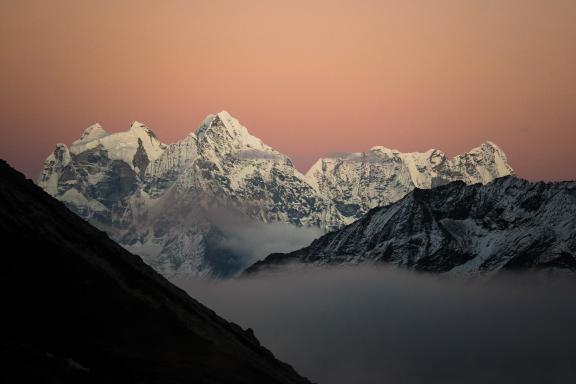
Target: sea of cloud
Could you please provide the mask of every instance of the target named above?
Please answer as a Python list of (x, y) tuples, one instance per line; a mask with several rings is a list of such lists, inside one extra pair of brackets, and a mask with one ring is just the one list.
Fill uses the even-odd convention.
[(175, 281), (179, 286), (224, 317), (254, 331), (259, 340), (279, 358), (291, 364), (301, 373), (315, 382), (328, 384), (437, 383), (576, 383), (576, 284), (569, 278), (529, 275), (506, 276), (495, 279), (459, 280), (424, 275), (388, 268), (364, 267), (329, 268), (293, 267), (247, 278), (212, 281), (187, 279)]

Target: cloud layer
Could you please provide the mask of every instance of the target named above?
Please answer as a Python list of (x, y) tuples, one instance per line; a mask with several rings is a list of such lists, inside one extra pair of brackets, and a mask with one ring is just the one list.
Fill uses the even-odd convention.
[(207, 211), (207, 217), (218, 233), (213, 245), (218, 251), (211, 250), (217, 255), (222, 252), (235, 255), (238, 261), (239, 266), (243, 269), (273, 253), (281, 253), (293, 251), (304, 247), (323, 234), (322, 230), (316, 227), (299, 227), (287, 223), (277, 222), (265, 223), (247, 218), (229, 209), (219, 208), (213, 208)]
[(562, 281), (554, 283), (536, 276), (523, 276), (499, 280), (466, 282), (445, 280), (388, 269), (358, 268), (335, 269), (295, 269), (288, 272), (217, 282), (187, 280), (176, 282), (195, 297), (229, 320), (254, 329), (257, 337), (281, 359), (290, 363), (302, 374), (320, 383), (342, 384), (346, 383), (369, 384), (384, 383), (563, 383), (576, 381), (576, 333), (572, 330), (576, 320), (575, 284)]

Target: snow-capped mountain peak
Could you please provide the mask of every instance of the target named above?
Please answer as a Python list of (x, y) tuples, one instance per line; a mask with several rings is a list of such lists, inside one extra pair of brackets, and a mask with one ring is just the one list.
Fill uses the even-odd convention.
[(242, 267), (230, 252), (223, 256), (214, 247), (214, 239), (222, 236), (209, 215), (216, 209), (231, 210), (249, 221), (287, 223), (298, 226), (333, 230), (353, 221), (371, 208), (398, 200), (415, 188), (429, 188), (455, 180), (462, 180), (468, 184), (487, 181), (512, 173), (501, 150), (490, 143), (450, 160), (440, 151), (432, 150), (422, 153), (405, 153), (379, 145), (364, 153), (353, 153), (319, 160), (304, 177), (287, 157), (265, 144), (227, 111), (207, 116), (196, 130), (178, 142), (168, 145), (162, 144), (146, 125), (136, 121), (124, 132), (107, 133), (100, 125), (92, 126), (68, 148), (61, 144), (46, 160), (38, 184), (83, 217), (107, 232), (122, 245), (141, 256), (159, 270), (168, 275), (184, 273), (207, 275), (229, 273), (231, 269)]
[(222, 111), (217, 114), (208, 116), (196, 131), (196, 136), (200, 146), (204, 148), (208, 146), (220, 152), (227, 153), (231, 153), (248, 150), (258, 151), (262, 151), (270, 153), (279, 153), (263, 143), (260, 139), (250, 134), (247, 128), (242, 125), (237, 119), (233, 117), (226, 111)]
[(397, 201), (415, 188), (428, 189), (452, 181), (461, 180), (468, 184), (486, 183), (496, 178), (513, 174), (513, 170), (507, 163), (506, 157), (501, 149), (491, 142), (487, 142), (464, 154), (448, 159), (442, 151), (433, 149), (423, 152), (403, 153), (397, 150), (379, 146), (372, 147), (368, 152), (350, 154), (320, 159), (314, 164), (306, 174), (306, 178), (322, 195), (330, 197), (335, 202), (339, 210), (350, 222), (360, 217), (370, 209), (379, 206), (383, 206)]
[(497, 145), (493, 142), (489, 140), (487, 140), (481, 145), (487, 147), (491, 147), (499, 151), (502, 151), (498, 145)]
[(130, 126), (130, 131), (131, 131), (137, 134), (140, 132), (144, 132), (154, 137), (156, 137), (156, 136), (152, 130), (143, 123), (142, 123), (138, 121), (133, 121)]
[(229, 132), (230, 131), (236, 131), (240, 130), (241, 125), (239, 124), (238, 120), (233, 118), (227, 111), (222, 111), (216, 114), (210, 114), (205, 118), (203, 122), (196, 131), (196, 135), (199, 139), (206, 135), (209, 130), (217, 130)]
[(165, 145), (158, 140), (153, 132), (143, 124), (136, 121), (131, 124), (129, 130), (121, 132), (108, 133), (98, 124), (94, 124), (86, 129), (80, 139), (73, 142), (70, 148), (71, 153), (78, 155), (87, 151), (102, 150), (107, 152), (111, 160), (121, 160), (132, 166), (134, 157), (138, 153), (144, 151), (149, 161), (155, 160), (163, 152)]
[(326, 265), (372, 263), (389, 263), (404, 268), (457, 275), (492, 274), (502, 270), (532, 269), (576, 272), (576, 182), (534, 183), (509, 176), (484, 184), (467, 185), (462, 181), (457, 181), (432, 189), (416, 189), (400, 200), (387, 206), (375, 208), (354, 223), (317, 239), (310, 246), (288, 254), (276, 254), (255, 265), (251, 271), (288, 262), (300, 262)]
[(99, 123), (95, 123), (86, 128), (80, 138), (80, 139), (74, 142), (73, 145), (78, 143), (85, 142), (86, 142), (104, 137), (105, 136), (109, 134), (102, 128), (102, 127)]
[(150, 161), (157, 159), (162, 153), (166, 147), (166, 145), (160, 142), (154, 132), (148, 127), (144, 124), (137, 121), (134, 121), (131, 125), (129, 131), (139, 139), (142, 141), (142, 145)]
[(398, 150), (389, 148), (382, 146), (373, 146), (369, 151), (376, 154), (383, 155), (392, 156), (396, 155), (400, 153)]

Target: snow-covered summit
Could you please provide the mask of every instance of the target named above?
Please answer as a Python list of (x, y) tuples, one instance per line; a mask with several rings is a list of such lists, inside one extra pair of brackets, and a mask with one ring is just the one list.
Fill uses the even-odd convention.
[(226, 111), (222, 111), (215, 115), (209, 115), (203, 122), (196, 131), (196, 136), (200, 145), (209, 145), (214, 147), (221, 151), (232, 152), (246, 150), (260, 151), (281, 154), (270, 147), (266, 145), (258, 138), (250, 134), (247, 128), (242, 125), (237, 119), (233, 117)]
[(383, 155), (392, 156), (396, 155), (400, 153), (398, 150), (389, 148), (382, 146), (372, 146), (374, 147), (370, 148), (369, 152), (376, 153)]
[(158, 140), (153, 132), (148, 127), (136, 121), (131, 124), (129, 130), (121, 132), (109, 133), (104, 130), (100, 124), (96, 124), (92, 125), (85, 130), (80, 139), (72, 143), (70, 147), (71, 153), (78, 155), (88, 151), (101, 150), (106, 151), (109, 158), (113, 160), (121, 160), (133, 167), (133, 160), (140, 148), (144, 151), (149, 161), (156, 160), (165, 149), (165, 145)]
[(209, 213), (223, 208), (250, 221), (264, 223), (277, 222), (325, 230), (336, 229), (363, 215), (370, 208), (400, 199), (416, 187), (429, 188), (455, 180), (462, 180), (467, 183), (484, 182), (512, 172), (502, 151), (494, 145), (487, 143), (465, 154), (448, 160), (441, 151), (433, 150), (422, 153), (405, 153), (380, 146), (365, 152), (320, 159), (305, 176), (295, 168), (289, 158), (264, 143), (225, 110), (207, 116), (195, 131), (175, 143), (164, 145), (145, 124), (134, 120), (127, 131), (108, 133), (98, 123), (88, 127), (79, 139), (68, 146), (60, 144), (46, 160), (38, 184), (51, 194), (67, 204), (71, 209), (103, 230), (123, 246), (140, 255), (158, 270), (169, 276), (182, 273), (204, 275), (229, 273), (242, 267), (234, 255), (215, 248), (215, 237), (221, 240), (222, 234)]
[(105, 136), (109, 134), (102, 128), (102, 126), (98, 123), (94, 123), (96, 124), (91, 125), (85, 129), (79, 140), (76, 141), (72, 144), (77, 144), (79, 143), (86, 142), (104, 137)]
[[(99, 217), (100, 221), (108, 223), (120, 220), (123, 226), (129, 219), (122, 199), (129, 198), (136, 190), (149, 164), (161, 155), (165, 147), (144, 124), (134, 122), (126, 132), (107, 133), (100, 124), (94, 124), (86, 128), (82, 136), (68, 147), (64, 144), (58, 144), (53, 153), (46, 159), (38, 184), (52, 195), (65, 202), (75, 211), (85, 218)], [(120, 219), (113, 218), (117, 209), (124, 210)]]
[(157, 138), (154, 132), (147, 126), (143, 123), (137, 121), (133, 121), (130, 126), (130, 131), (139, 136), (144, 135), (148, 136), (150, 138), (157, 139)]
[(465, 153), (450, 159), (440, 150), (432, 149), (425, 152), (403, 153), (397, 150), (379, 146), (372, 147), (369, 151), (329, 157), (319, 159), (306, 174), (306, 178), (319, 192), (335, 201), (340, 212), (351, 221), (358, 218), (372, 208), (389, 204), (398, 200), (415, 188), (427, 189), (459, 179), (467, 184), (486, 183), (496, 178), (514, 174), (503, 151), (490, 141), (483, 144)]

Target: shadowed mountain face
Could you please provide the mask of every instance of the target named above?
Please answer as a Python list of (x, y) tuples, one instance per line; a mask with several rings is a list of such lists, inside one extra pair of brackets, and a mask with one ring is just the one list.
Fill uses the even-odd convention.
[(289, 366), (275, 359), (269, 351), (262, 347), (252, 333), (224, 320), (188, 296), (155, 272), (138, 257), (128, 252), (66, 208), (5, 163), (0, 161), (0, 238), (3, 248), (0, 278), (4, 324), (0, 331), (3, 369), (0, 374), (2, 382), (61, 382), (159, 383), (309, 383)]
[(358, 221), (340, 230), (328, 234), (314, 241), (310, 246), (288, 254), (273, 254), (249, 268), (247, 272), (253, 272), (273, 266), (294, 262), (322, 265), (386, 263), (414, 270), (455, 275), (467, 275), (490, 274), (503, 270), (556, 270), (576, 272), (576, 182), (548, 183), (533, 183), (512, 177), (504, 177), (485, 185), (477, 184), (468, 186), (461, 182), (455, 182), (429, 190), (416, 189), (400, 201), (390, 205), (372, 210)]

